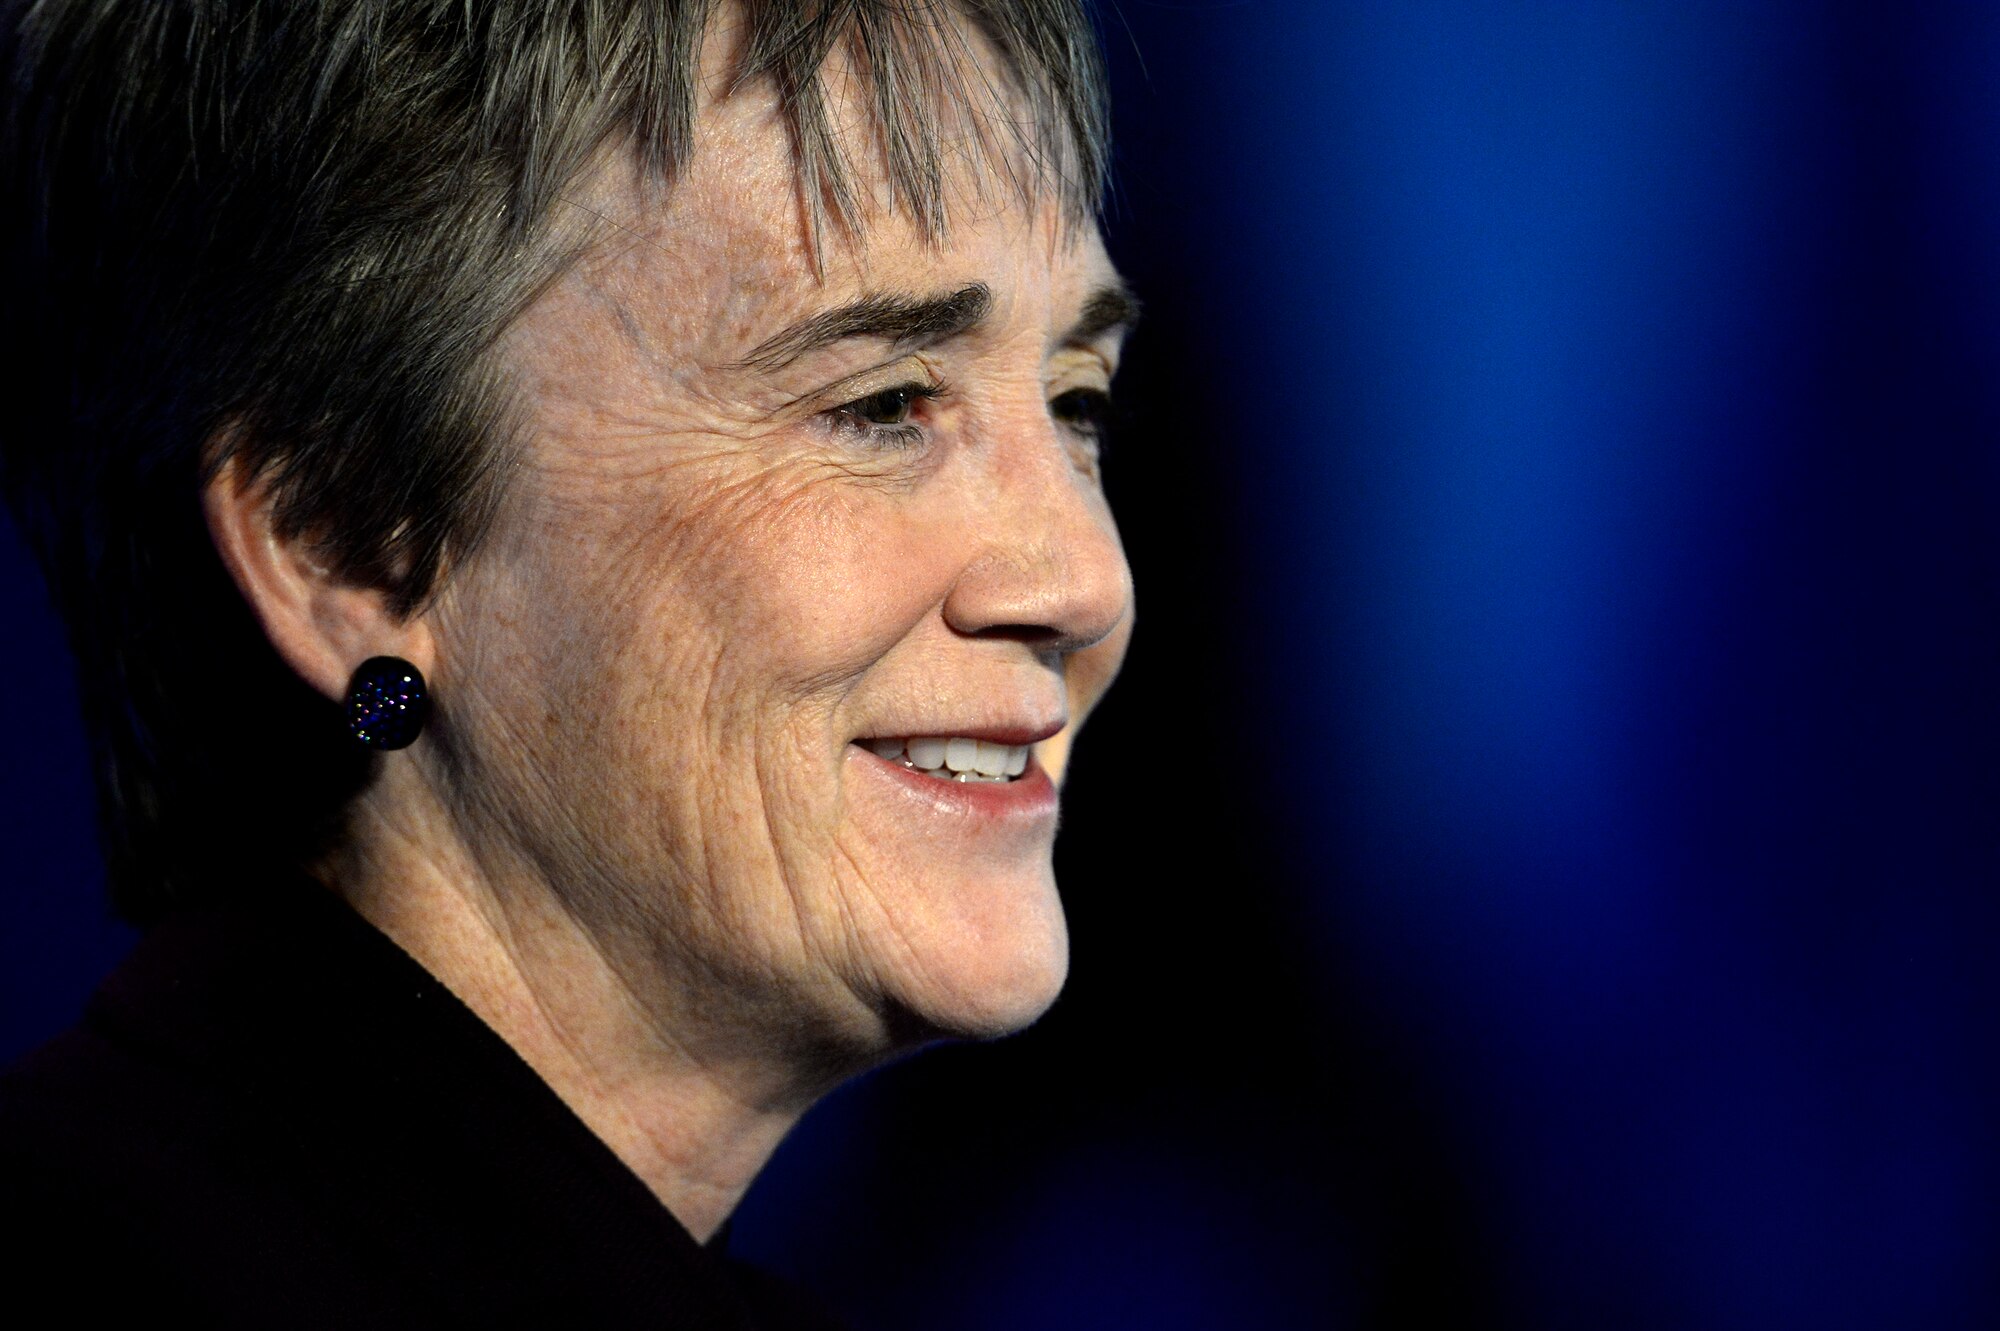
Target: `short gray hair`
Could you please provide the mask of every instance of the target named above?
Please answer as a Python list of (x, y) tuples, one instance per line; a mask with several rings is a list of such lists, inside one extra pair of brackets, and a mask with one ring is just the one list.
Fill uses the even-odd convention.
[[(476, 548), (499, 502), (509, 443), (507, 396), (488, 355), (503, 331), (575, 254), (550, 239), (553, 204), (606, 146), (629, 145), (647, 171), (670, 185), (690, 154), (699, 57), (718, 0), (38, 0), (9, 7), (0, 34), (7, 97), (0, 132), (6, 291), (28, 343), (16, 365), (0, 477), (68, 626), (95, 756), (113, 902), (142, 924), (173, 904), (239, 889), (324, 852), (373, 768), (339, 731), (338, 710), (285, 671), (218, 564), (198, 511), (201, 484), (226, 460), (269, 480), (284, 533), (309, 537), (340, 576), (385, 589), (403, 614), (433, 596), (447, 568)], [(1096, 214), (1108, 162), (1103, 70), (1085, 0), (730, 0), (743, 22), (735, 80), (773, 85), (814, 223), (862, 224), (830, 115), (821, 71), (843, 52), (871, 90), (874, 125), (896, 202), (932, 236), (945, 225), (940, 108), (993, 96), (962, 47), (969, 32), (982, 39), (1027, 117), (994, 116), (1015, 141), (974, 146), (1009, 174), (1025, 166), (1073, 219)]]

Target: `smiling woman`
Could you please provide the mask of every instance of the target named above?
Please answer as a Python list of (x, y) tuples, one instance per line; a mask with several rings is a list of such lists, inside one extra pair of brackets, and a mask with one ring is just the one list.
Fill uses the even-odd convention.
[(1054, 1000), (1068, 961), (1050, 854), (1071, 738), (1116, 672), (1132, 625), (1129, 571), (1098, 480), (1111, 382), (1135, 309), (1091, 221), (1105, 152), (1095, 50), (1073, 4), (240, 4), (37, 4), (7, 34), (12, 93), (13, 275), (48, 334), (18, 382), (26, 410), (6, 442), (7, 486), (69, 619), (96, 739), (115, 894), (150, 934), (78, 1028), (8, 1075), (0, 1101), (5, 1196), (54, 1259), (75, 1246), (140, 1279), (88, 1294), (229, 1320), (416, 1321), (668, 1315), (674, 1325), (811, 1325), (813, 1316), (703, 1247), (803, 1110), (845, 1078), (929, 1040), (1016, 1031)]

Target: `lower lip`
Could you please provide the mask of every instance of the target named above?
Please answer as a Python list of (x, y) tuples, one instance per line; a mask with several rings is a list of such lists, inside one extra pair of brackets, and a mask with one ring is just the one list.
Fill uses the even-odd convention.
[(1008, 782), (944, 780), (880, 756), (860, 745), (851, 746), (869, 770), (877, 771), (896, 783), (896, 787), (943, 815), (1000, 821), (1023, 822), (1054, 818), (1060, 802), (1055, 785), (1031, 752), (1025, 772)]

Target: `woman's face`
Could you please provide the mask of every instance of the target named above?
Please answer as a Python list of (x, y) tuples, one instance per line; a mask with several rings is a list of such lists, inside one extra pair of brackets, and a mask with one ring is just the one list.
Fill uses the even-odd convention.
[[(1100, 486), (1093, 434), (1129, 308), (1096, 231), (1059, 228), (1050, 208), (960, 199), (941, 245), (884, 210), (857, 241), (828, 224), (815, 276), (784, 139), (767, 102), (744, 96), (704, 113), (692, 162), (662, 206), (613, 170), (574, 197), (608, 221), (590, 255), (529, 311), (501, 349), (526, 406), (526, 452), (491, 540), (434, 610), (441, 763), (468, 840), (507, 892), (550, 887), (656, 1017), (740, 1045), (746, 1030), (827, 1053), (882, 1049), (941, 1032), (991, 1035), (1031, 1022), (1057, 994), (1067, 966), (1066, 934), (1050, 865), (1060, 779), (1073, 734), (1116, 673), (1131, 630), (1130, 572)], [(1033, 753), (1015, 780), (951, 781), (905, 765), (900, 741), (947, 738), (952, 762), (981, 744)]]

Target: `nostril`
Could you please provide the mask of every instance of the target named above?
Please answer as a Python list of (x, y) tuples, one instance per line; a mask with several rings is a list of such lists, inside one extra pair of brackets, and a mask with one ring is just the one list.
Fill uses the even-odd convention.
[(1065, 636), (1061, 630), (1045, 624), (1022, 623), (1018, 624), (1000, 624), (970, 631), (967, 636), (982, 638), (996, 638), (1020, 641), (1035, 647), (1057, 647)]

